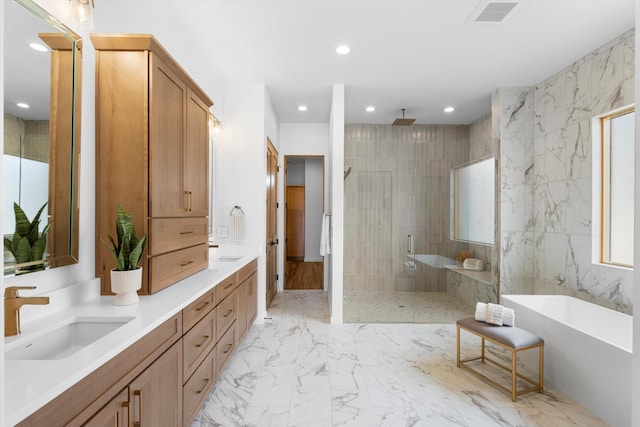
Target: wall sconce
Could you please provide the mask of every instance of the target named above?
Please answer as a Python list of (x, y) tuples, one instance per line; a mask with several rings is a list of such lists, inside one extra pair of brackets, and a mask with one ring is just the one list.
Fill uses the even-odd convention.
[(221, 122), (216, 116), (211, 113), (210, 112), (209, 121), (210, 132), (219, 133), (219, 132), (221, 128)]
[(76, 24), (80, 27), (84, 29), (93, 29), (94, 25), (93, 9), (95, 8), (94, 0), (69, 0), (71, 4), (71, 14), (70, 18), (72, 23)]

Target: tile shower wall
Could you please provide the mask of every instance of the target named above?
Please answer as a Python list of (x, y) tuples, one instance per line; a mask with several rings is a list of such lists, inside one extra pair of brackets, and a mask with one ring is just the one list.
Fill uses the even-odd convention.
[[(430, 267), (420, 263), (410, 264), (407, 260), (407, 235), (415, 234), (414, 252), (421, 254), (436, 254), (454, 258), (459, 250), (466, 249), (467, 244), (449, 241), (449, 171), (452, 166), (467, 162), (469, 154), (469, 126), (449, 126), (445, 125), (398, 127), (387, 125), (345, 125), (345, 158), (352, 171), (345, 181), (345, 242), (344, 273), (345, 293), (364, 291), (446, 291), (446, 274), (444, 269)], [(415, 267), (415, 284), (412, 278)]]
[(592, 264), (592, 244), (597, 244), (597, 236), (592, 238), (592, 188), (593, 180), (592, 135), (591, 122), (593, 117), (632, 103), (634, 99), (634, 31), (630, 30), (532, 88), (503, 88), (496, 91), (492, 98), (493, 142), (499, 151), (500, 191), (500, 214), (499, 221), (501, 293), (567, 294), (628, 313), (632, 312), (632, 270)]
[(635, 54), (634, 31), (630, 30), (534, 87), (535, 102), (533, 179), (534, 189), (534, 209), (533, 213), (535, 294), (568, 294), (628, 313), (632, 312), (632, 270), (614, 268), (592, 263), (591, 245), (598, 242), (592, 236), (592, 162), (599, 159), (592, 159), (592, 136), (591, 121), (593, 117), (634, 102), (634, 60)]

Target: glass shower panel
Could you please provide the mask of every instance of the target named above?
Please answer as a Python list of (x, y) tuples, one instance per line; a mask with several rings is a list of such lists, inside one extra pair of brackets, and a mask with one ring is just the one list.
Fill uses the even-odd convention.
[(346, 322), (419, 323), (450, 323), (468, 314), (457, 300), (447, 293), (447, 276), (445, 265), (452, 264), (459, 250), (466, 249), (466, 243), (449, 240), (450, 196), (450, 168), (468, 160), (469, 152), (468, 126), (436, 126), (346, 125), (345, 130), (345, 147), (346, 167), (352, 171), (345, 179), (345, 193), (344, 318)]

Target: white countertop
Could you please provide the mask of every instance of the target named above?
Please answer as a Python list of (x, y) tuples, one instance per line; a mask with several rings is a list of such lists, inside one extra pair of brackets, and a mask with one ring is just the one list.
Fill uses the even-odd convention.
[(17, 342), (28, 340), (30, 336), (37, 333), (49, 325), (80, 316), (109, 316), (118, 317), (131, 316), (136, 318), (70, 356), (60, 360), (5, 360), (5, 417), (3, 425), (12, 426), (21, 421), (30, 415), (147, 334), (252, 260), (257, 257), (258, 253), (250, 254), (245, 253), (229, 254), (243, 257), (233, 262), (216, 262), (213, 255), (210, 260), (209, 268), (193, 275), (155, 294), (141, 297), (139, 303), (127, 306), (113, 306), (114, 296), (99, 296), (99, 287), (94, 284), (90, 285), (96, 287), (94, 297), (23, 325), (21, 336), (5, 338), (5, 352), (15, 347)]

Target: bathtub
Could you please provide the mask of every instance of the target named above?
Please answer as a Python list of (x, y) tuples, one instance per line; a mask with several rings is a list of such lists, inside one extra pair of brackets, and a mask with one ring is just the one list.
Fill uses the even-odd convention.
[[(573, 297), (558, 295), (502, 295), (502, 304), (515, 310), (516, 325), (545, 339), (545, 379), (612, 426), (626, 427), (631, 425), (632, 369), (632, 316), (602, 307)], [(531, 369), (536, 369), (537, 358), (525, 353), (521, 357), (521, 362)]]

